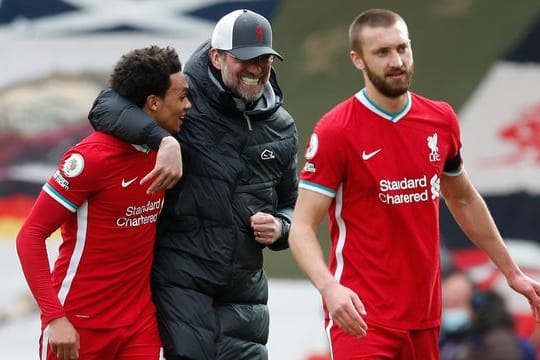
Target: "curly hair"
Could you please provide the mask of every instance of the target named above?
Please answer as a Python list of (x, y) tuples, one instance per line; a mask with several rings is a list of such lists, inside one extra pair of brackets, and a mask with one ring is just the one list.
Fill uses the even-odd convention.
[(182, 69), (178, 55), (174, 49), (170, 47), (162, 48), (154, 45), (144, 48), (136, 49), (124, 54), (116, 64), (109, 80), (110, 85), (118, 94), (142, 108), (144, 105), (148, 96), (153, 94), (163, 98), (170, 85), (170, 75), (180, 72)]

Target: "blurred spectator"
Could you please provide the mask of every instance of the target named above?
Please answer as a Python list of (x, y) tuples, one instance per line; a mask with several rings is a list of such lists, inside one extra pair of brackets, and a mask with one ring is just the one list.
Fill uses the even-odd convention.
[(526, 340), (517, 336), (514, 330), (514, 321), (501, 295), (493, 291), (477, 291), (472, 282), (464, 272), (454, 272), (443, 281), (443, 311), (440, 342), (441, 360), (535, 360), (536, 356), (532, 344)]
[(442, 285), (442, 317), (440, 341), (440, 352), (441, 360), (448, 360), (461, 359), (460, 354), (465, 352), (467, 338), (470, 330), (471, 320), (473, 310), (471, 301), (474, 290), (474, 285), (466, 273), (459, 271), (454, 271), (445, 275)]

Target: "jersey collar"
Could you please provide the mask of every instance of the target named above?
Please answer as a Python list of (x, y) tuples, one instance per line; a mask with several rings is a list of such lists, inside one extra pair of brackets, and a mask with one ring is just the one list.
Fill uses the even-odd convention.
[(145, 153), (149, 153), (151, 150), (150, 146), (146, 144), (140, 145), (135, 144), (131, 144), (135, 149), (141, 152)]
[(355, 97), (365, 106), (373, 112), (382, 117), (395, 123), (405, 116), (411, 108), (412, 101), (411, 100), (411, 95), (409, 91), (406, 92), (407, 100), (405, 104), (402, 109), (395, 113), (391, 113), (386, 111), (375, 104), (367, 95), (365, 88), (362, 88), (359, 92), (355, 94)]

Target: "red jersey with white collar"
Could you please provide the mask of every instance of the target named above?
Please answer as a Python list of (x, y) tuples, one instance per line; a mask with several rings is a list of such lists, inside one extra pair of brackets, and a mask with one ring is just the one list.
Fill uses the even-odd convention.
[[(26, 278), (42, 311), (43, 326), (53, 319), (66, 314), (75, 327), (88, 328), (112, 328), (133, 324), (142, 313), (156, 312), (151, 299), (149, 280), (157, 218), (163, 206), (164, 197), (162, 193), (151, 195), (146, 194), (147, 184), (141, 186), (139, 182), (154, 166), (156, 154), (148, 149), (126, 143), (110, 135), (98, 132), (91, 135), (65, 153), (57, 170), (44, 186), (32, 211), (17, 238), (17, 245)], [(45, 267), (44, 239), (61, 224), (62, 240), (51, 277)]]
[(461, 147), (459, 126), (455, 113), (447, 103), (433, 101), (409, 92), (407, 104), (397, 114), (390, 114), (377, 107), (362, 90), (324, 115), (317, 124), (306, 152), (306, 163), (301, 175), (300, 187), (326, 195), (333, 198), (329, 213), (331, 244), (329, 268), (340, 283), (353, 289), (364, 303), (367, 313), (366, 320), (386, 326), (407, 329), (421, 329), (439, 325), (441, 308), (439, 241), (439, 207), (441, 174), (456, 175), (463, 169), (459, 153)]

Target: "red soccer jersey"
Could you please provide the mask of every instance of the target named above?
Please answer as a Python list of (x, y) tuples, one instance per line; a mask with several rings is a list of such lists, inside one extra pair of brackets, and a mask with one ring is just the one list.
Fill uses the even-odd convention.
[[(65, 153), (56, 172), (43, 187), (42, 197), (47, 194), (72, 213), (61, 227), (62, 241), (52, 274), (53, 292), (48, 291), (45, 280), (29, 268), (42, 260), (28, 261), (38, 252), (27, 250), (32, 245), (21, 240), (22, 262), (26, 276), (42, 310), (44, 325), (58, 314), (58, 301), (49, 295), (56, 295), (66, 314), (75, 327), (86, 328), (113, 328), (132, 324), (144, 313), (156, 311), (151, 300), (149, 278), (153, 255), (156, 220), (163, 206), (163, 193), (152, 195), (146, 194), (147, 185), (140, 185), (139, 181), (152, 169), (155, 161), (155, 152), (129, 144), (104, 133), (95, 132)], [(47, 224), (47, 217), (54, 214), (42, 213), (43, 222)]]
[(377, 107), (362, 90), (324, 115), (316, 126), (306, 153), (306, 163), (301, 175), (300, 187), (333, 197), (329, 213), (331, 244), (329, 268), (339, 282), (357, 292), (366, 307), (367, 320), (386, 326), (405, 329), (421, 329), (439, 325), (441, 306), (439, 243), (439, 216), (440, 178), (444, 171), (447, 175), (460, 174), (462, 166), (459, 155), (461, 145), (459, 125), (455, 113), (448, 104), (430, 100), (413, 93), (408, 93), (408, 103), (399, 113), (390, 114)]

